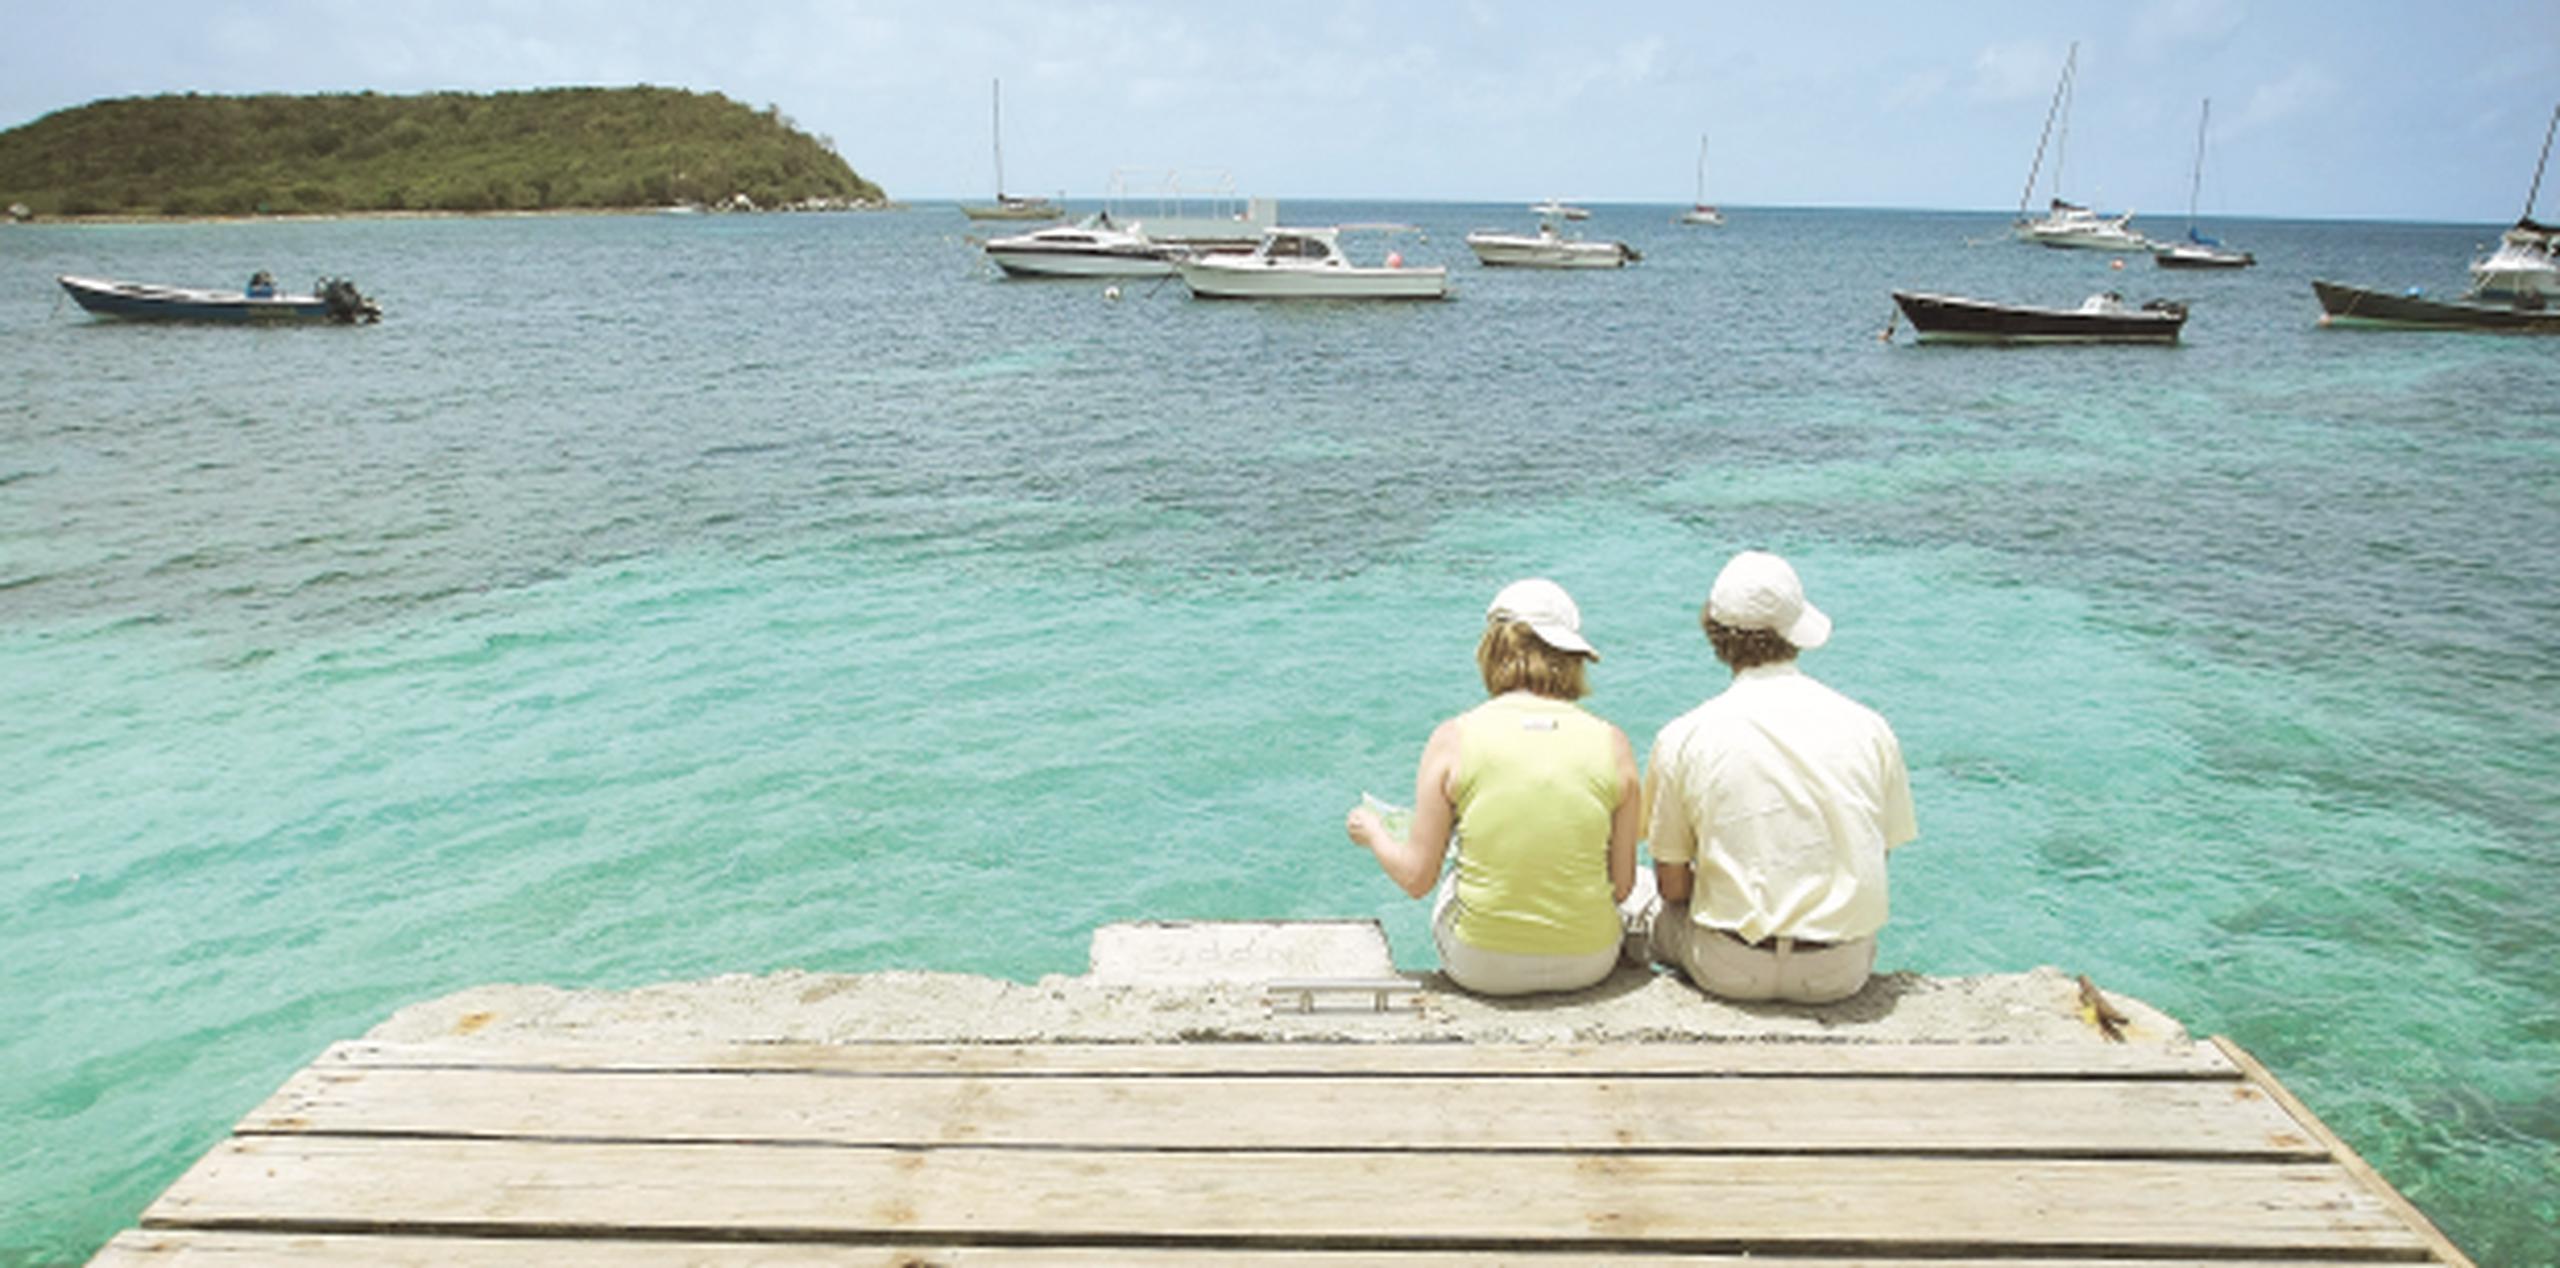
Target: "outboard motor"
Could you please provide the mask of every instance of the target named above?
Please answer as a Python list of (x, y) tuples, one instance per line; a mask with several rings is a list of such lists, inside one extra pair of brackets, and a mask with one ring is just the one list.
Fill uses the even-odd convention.
[(381, 313), (378, 304), (361, 294), (351, 280), (323, 278), (315, 288), (325, 302), (331, 320), (346, 324), (377, 322)]

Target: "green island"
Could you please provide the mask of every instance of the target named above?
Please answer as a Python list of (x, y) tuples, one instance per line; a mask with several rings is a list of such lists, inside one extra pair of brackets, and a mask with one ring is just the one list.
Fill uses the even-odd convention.
[(759, 111), (719, 94), (640, 86), (475, 93), (210, 96), (193, 94), (103, 100), (53, 113), (0, 134), (0, 202), (18, 217), (193, 217), (427, 212), (474, 213), (625, 209), (688, 205), (736, 209), (834, 209), (883, 205), (882, 189), (853, 170), (825, 136), (811, 136), (771, 105)]

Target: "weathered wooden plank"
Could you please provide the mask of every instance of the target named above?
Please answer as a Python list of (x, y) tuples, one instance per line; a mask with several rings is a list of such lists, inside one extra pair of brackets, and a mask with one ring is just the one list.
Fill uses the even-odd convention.
[(2376, 1171), (2236, 1041), (2216, 1035), (2211, 1040), (2251, 1081), (2328, 1151), (2338, 1164), (2424, 1240), (2439, 1261), (2462, 1268), (2472, 1268), (2472, 1261), (2430, 1219)]
[(2315, 1164), (1523, 1154), (1241, 1153), (615, 1144), (344, 1137), (237, 1137), (216, 1147), (145, 1213), (144, 1226), (334, 1232), (425, 1230), (467, 1234), (536, 1230), (592, 1235), (798, 1240), (885, 1238), (973, 1243), (1186, 1245), (1207, 1248), (1652, 1249), (1724, 1253), (1961, 1253), (2142, 1254), (2290, 1253), (2423, 1258), (2430, 1248), (2403, 1220), (2335, 1164)]
[(673, 1070), (750, 1069), (915, 1076), (1124, 1074), (1237, 1076), (1344, 1073), (1399, 1075), (1475, 1074), (1484, 1077), (1568, 1073), (1641, 1077), (1845, 1077), (2199, 1078), (2238, 1081), (2240, 1071), (2213, 1045), (1764, 1043), (1481, 1044), (1440, 1042), (1395, 1043), (861, 1044), (654, 1044), (644, 1047), (530, 1039), (410, 1043), (357, 1040), (335, 1044), (316, 1064), (324, 1066), (536, 1066), (567, 1069)]
[[(133, 1230), (116, 1237), (91, 1264), (93, 1268), (230, 1268), (251, 1264), (295, 1268), (360, 1264), (378, 1268), (512, 1268), (529, 1263), (564, 1268), (984, 1268), (1184, 1268), (1201, 1262), (1199, 1249), (1179, 1247), (1019, 1247), (939, 1245), (841, 1245), (603, 1240), (571, 1242), (510, 1239)], [(1977, 1259), (1638, 1254), (1539, 1251), (1505, 1248), (1498, 1261), (1547, 1268), (1946, 1268), (1980, 1263)], [(1420, 1251), (1247, 1251), (1222, 1252), (1214, 1262), (1224, 1268), (1478, 1268), (1490, 1255)], [(2095, 1259), (2037, 1258), (2001, 1260), (2001, 1268), (2367, 1268), (2373, 1260)]]
[(2262, 1092), (2244, 1083), (2072, 1080), (2068, 1081), (1725, 1078), (1678, 1082), (1601, 1077), (1417, 1078), (1282, 1075), (1250, 1079), (1101, 1076), (912, 1079), (791, 1072), (626, 1073), (583, 1070), (337, 1068), (304, 1070), (239, 1124), (243, 1132), (902, 1145), (952, 1144), (1182, 1149), (1383, 1149), (1994, 1153), (2059, 1157), (2237, 1157), (2318, 1160), (2327, 1154)]

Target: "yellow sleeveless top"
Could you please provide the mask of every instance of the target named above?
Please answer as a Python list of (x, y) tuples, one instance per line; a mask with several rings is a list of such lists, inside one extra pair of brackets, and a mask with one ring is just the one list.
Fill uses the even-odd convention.
[(1459, 717), (1460, 755), (1453, 788), (1459, 842), (1455, 934), (1479, 949), (1516, 954), (1580, 955), (1611, 946), (1623, 935), (1607, 868), (1608, 839), (1620, 786), (1609, 726), (1572, 703), (1515, 691), (1491, 700)]

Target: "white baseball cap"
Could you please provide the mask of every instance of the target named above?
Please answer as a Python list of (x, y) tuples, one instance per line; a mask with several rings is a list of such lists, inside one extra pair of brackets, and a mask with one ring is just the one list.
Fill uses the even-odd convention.
[(1735, 555), (1715, 578), (1708, 602), (1708, 613), (1717, 623), (1735, 628), (1774, 631), (1797, 649), (1812, 649), (1826, 642), (1832, 627), (1831, 619), (1806, 600), (1800, 579), (1786, 560), (1768, 552), (1746, 551)]
[(1580, 633), (1580, 617), (1577, 605), (1559, 584), (1541, 577), (1515, 581), (1498, 592), (1487, 609), (1487, 621), (1508, 620), (1527, 624), (1540, 641), (1557, 650), (1600, 659), (1599, 654)]

